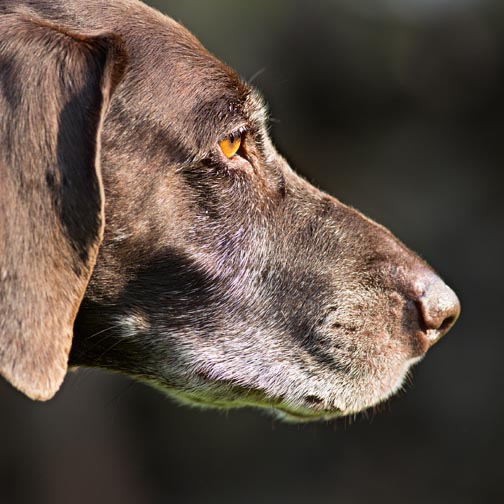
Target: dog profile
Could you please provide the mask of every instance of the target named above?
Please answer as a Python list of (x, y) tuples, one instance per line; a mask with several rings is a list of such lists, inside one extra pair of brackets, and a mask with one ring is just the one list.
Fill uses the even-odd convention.
[(432, 269), (384, 228), (300, 178), (274, 148), (267, 133), (267, 114), (260, 94), (210, 53), (181, 25), (136, 0), (0, 0), (0, 374), (31, 399), (49, 400), (61, 386), (69, 365), (98, 367), (124, 373), (160, 388), (183, 402), (219, 407), (258, 406), (273, 412), (280, 418), (295, 421), (326, 419), (357, 412), (384, 400), (400, 388), (409, 370), (453, 325), (461, 311), (457, 297)]

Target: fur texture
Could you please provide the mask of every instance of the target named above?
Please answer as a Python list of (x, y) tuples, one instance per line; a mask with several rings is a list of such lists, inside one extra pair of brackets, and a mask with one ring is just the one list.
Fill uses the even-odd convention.
[[(45, 26), (45, 47), (51, 43), (58, 62), (69, 45), (78, 56), (81, 46), (93, 48), (98, 33), (110, 33), (106, 49), (117, 62), (106, 72), (104, 63), (92, 89), (103, 94), (105, 80), (113, 98), (81, 105), (76, 114), (96, 119), (81, 135), (95, 138), (90, 151), (77, 140), (63, 151), (91, 160), (100, 145), (99, 163), (77, 164), (68, 169), (91, 170), (100, 178), (92, 188), (79, 184), (77, 198), (96, 198), (94, 228), (83, 222), (68, 225), (65, 229), (93, 230), (91, 242), (85, 240), (86, 259), (79, 262), (78, 271), (85, 282), (93, 262), (87, 251), (99, 242), (100, 186), (104, 188), (106, 226), (89, 284), (77, 315), (70, 359), (73, 365), (97, 366), (126, 373), (157, 386), (185, 402), (222, 407), (252, 405), (267, 408), (282, 418), (299, 421), (326, 418), (353, 413), (380, 402), (399, 389), (410, 367), (450, 328), (460, 312), (457, 298), (429, 267), (385, 229), (298, 177), (273, 147), (267, 133), (267, 115), (261, 97), (226, 66), (208, 53), (190, 33), (168, 18), (134, 0), (103, 0), (0, 1), (0, 19), (16, 32), (18, 22)], [(14, 116), (9, 127), (18, 135), (37, 136), (21, 128), (27, 112), (15, 110), (7, 99), (18, 89), (30, 98), (42, 98), (37, 89), (4, 74), (0, 104)], [(22, 270), (10, 253), (33, 265), (37, 257), (25, 242), (2, 252), (2, 271)], [(58, 124), (53, 140), (74, 126), (62, 122), (62, 107), (70, 100), (65, 96), (35, 124)], [(219, 149), (218, 141), (244, 128), (243, 143), (238, 155), (228, 160)], [(17, 296), (21, 283), (1, 280), (1, 305), (11, 306), (23, 303)], [(2, 311), (0, 342), (8, 338), (9, 324), (23, 324), (24, 312)], [(62, 242), (50, 242), (50, 250), (41, 252), (42, 258), (59, 257), (75, 238), (71, 231)], [(0, 168), (12, 178), (32, 167), (28, 159), (21, 167), (2, 158)], [(66, 277), (67, 265), (59, 263), (51, 271), (62, 272), (61, 282), (78, 292), (82, 283)], [(1, 197), (8, 224), (19, 213), (20, 204)], [(78, 297), (63, 312), (53, 311), (52, 317), (68, 323)], [(0, 55), (4, 63), (10, 42), (1, 30)], [(24, 149), (11, 143), (11, 135), (5, 132), (0, 139), (19, 155)], [(48, 326), (46, 340), (56, 341), (64, 331)], [(16, 65), (23, 69), (33, 65), (33, 58), (17, 56)], [(76, 216), (90, 216), (85, 204), (75, 201)], [(3, 189), (9, 199), (24, 186)], [(26, 217), (24, 225), (30, 230), (41, 224)], [(54, 83), (60, 86), (66, 77), (55, 70)], [(82, 79), (68, 89), (86, 89)], [(25, 231), (7, 227), (8, 236)], [(3, 374), (17, 386), (17, 382), (4, 368)], [(34, 33), (27, 46), (39, 44)], [(66, 169), (57, 159), (58, 173)], [(3, 353), (4, 363), (13, 356)]]

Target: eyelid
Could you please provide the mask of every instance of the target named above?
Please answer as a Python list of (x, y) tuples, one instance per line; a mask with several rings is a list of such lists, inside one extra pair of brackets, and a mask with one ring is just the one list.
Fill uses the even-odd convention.
[(235, 137), (243, 137), (247, 132), (247, 128), (244, 126), (240, 126), (231, 132), (227, 134), (224, 138), (221, 138), (221, 142), (223, 140), (234, 136)]

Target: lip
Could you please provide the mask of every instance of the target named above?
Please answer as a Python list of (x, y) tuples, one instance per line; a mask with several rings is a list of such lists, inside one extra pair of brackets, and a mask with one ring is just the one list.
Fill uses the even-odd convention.
[(249, 392), (245, 400), (244, 396), (232, 396), (227, 400), (213, 400), (207, 396), (191, 393), (186, 393), (169, 389), (171, 395), (183, 402), (192, 404), (198, 406), (222, 409), (247, 407), (258, 408), (274, 414), (280, 420), (293, 423), (302, 423), (318, 421), (328, 421), (345, 415), (344, 411), (339, 409), (333, 409), (329, 410), (298, 407), (294, 407), (282, 400), (266, 399), (263, 394), (258, 394), (254, 399)]
[(341, 410), (324, 410), (320, 411), (300, 410), (293, 410), (277, 405), (272, 407), (279, 418), (280, 419), (287, 422), (302, 422), (323, 421), (327, 421), (344, 416), (344, 412)]

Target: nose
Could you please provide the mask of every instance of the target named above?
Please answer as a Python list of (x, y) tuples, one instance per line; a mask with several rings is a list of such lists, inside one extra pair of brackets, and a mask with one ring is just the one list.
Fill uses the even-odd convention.
[(424, 271), (417, 280), (417, 290), (416, 303), (427, 341), (429, 347), (435, 344), (441, 337), (445, 335), (454, 324), (460, 313), (460, 303), (454, 291), (449, 287), (435, 274), (431, 271)]

